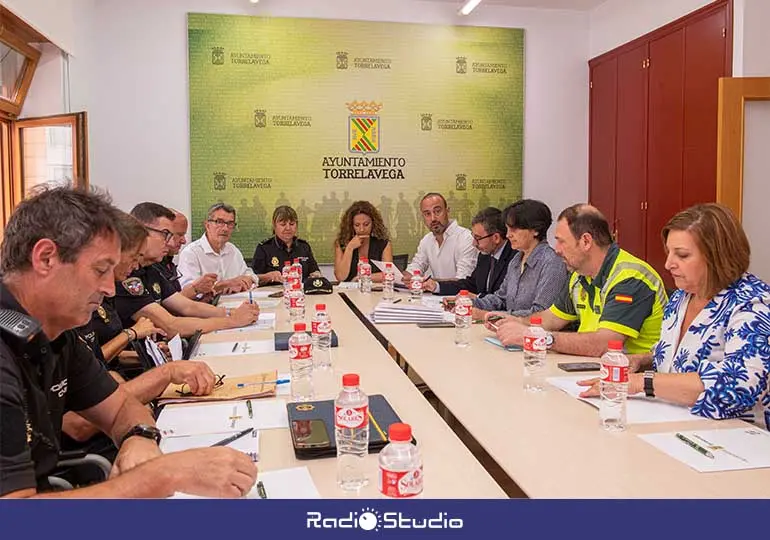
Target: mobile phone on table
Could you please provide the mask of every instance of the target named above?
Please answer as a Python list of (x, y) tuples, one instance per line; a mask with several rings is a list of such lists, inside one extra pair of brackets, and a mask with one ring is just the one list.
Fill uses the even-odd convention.
[(564, 371), (571, 372), (596, 371), (600, 370), (600, 364), (597, 362), (561, 362), (556, 365)]
[(292, 420), (291, 425), (293, 442), (296, 448), (325, 448), (331, 445), (330, 439), (326, 424), (322, 419), (303, 419), (299, 420)]

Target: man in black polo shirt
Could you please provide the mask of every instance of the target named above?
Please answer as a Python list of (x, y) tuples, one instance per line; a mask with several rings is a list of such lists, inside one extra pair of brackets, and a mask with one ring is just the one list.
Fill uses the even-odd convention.
[[(164, 497), (179, 491), (212, 495), (240, 496), (252, 487), (257, 470), (246, 455), (226, 448), (204, 449), (163, 456), (158, 447), (159, 433), (150, 412), (110, 377), (74, 328), (84, 325), (105, 296), (114, 294), (113, 269), (120, 257), (117, 211), (103, 197), (59, 186), (22, 202), (13, 214), (5, 230), (0, 267), (0, 308), (4, 309), (0, 333), (0, 496), (31, 497), (50, 488), (47, 478), (57, 462), (63, 413), (70, 409), (79, 413), (111, 436), (120, 449), (109, 481), (79, 490), (51, 495), (85, 497)], [(28, 333), (8, 322), (16, 318), (26, 318)]]
[(147, 317), (170, 337), (179, 334), (185, 337), (190, 336), (200, 329), (205, 333), (222, 329), (244, 327), (256, 322), (259, 314), (259, 305), (245, 302), (238, 308), (232, 310), (194, 301), (177, 292), (173, 285), (167, 280), (155, 265), (167, 255), (174, 236), (171, 228), (175, 216), (167, 207), (146, 201), (134, 207), (131, 214), (147, 228), (149, 234), (142, 251), (141, 268), (135, 271), (126, 279), (116, 284), (115, 307), (125, 327), (130, 326), (141, 317)]
[(209, 301), (214, 295), (214, 286), (217, 281), (217, 274), (205, 274), (183, 288), (180, 283), (181, 275), (178, 270), (178, 266), (174, 262), (174, 258), (187, 243), (186, 235), (189, 223), (186, 216), (177, 210), (169, 209), (173, 212), (175, 217), (171, 224), (170, 229), (174, 236), (168, 247), (168, 254), (158, 263), (154, 265), (166, 279), (170, 281), (176, 291), (188, 298), (198, 301)]

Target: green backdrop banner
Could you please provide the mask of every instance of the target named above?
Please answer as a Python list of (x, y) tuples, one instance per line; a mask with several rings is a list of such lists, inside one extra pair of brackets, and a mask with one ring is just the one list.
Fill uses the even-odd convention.
[(417, 207), (424, 192), (439, 191), (447, 197), (452, 216), (467, 227), (478, 208), (506, 205), (522, 196), (524, 31), (512, 29), (199, 14), (188, 14), (192, 213), (193, 234), (200, 236), (207, 206), (221, 200), (237, 208), (239, 226), (232, 239), (248, 260), (258, 242), (271, 235), (270, 217), (276, 205), (289, 204), (298, 212), (300, 236), (309, 240), (319, 261), (333, 261), (333, 245), (342, 212), (355, 200), (367, 199), (380, 209), (392, 237), (395, 253), (413, 253), (420, 238), (426, 233)]

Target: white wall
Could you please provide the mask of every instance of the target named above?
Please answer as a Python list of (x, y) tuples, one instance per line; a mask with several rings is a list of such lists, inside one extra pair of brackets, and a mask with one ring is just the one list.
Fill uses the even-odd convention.
[(712, 2), (714, 0), (608, 0), (590, 12), (590, 33), (589, 58), (595, 57), (616, 47), (641, 36), (679, 18)]
[(65, 56), (57, 46), (48, 43), (40, 45), (41, 55), (29, 92), (25, 100), (20, 116), (21, 118), (59, 114), (65, 112), (64, 82), (64, 76), (66, 60)]
[(556, 213), (568, 204), (587, 199), (587, 146), (588, 98), (586, 61), (588, 57), (588, 14), (568, 11), (517, 9), (484, 5), (466, 19), (459, 19), (452, 2), (423, 2), (412, 0), (389, 0), (385, 2), (290, 0), (253, 6), (244, 0), (131, 0), (99, 0), (93, 3), (92, 17), (81, 35), (88, 49), (71, 63), (72, 110), (87, 109), (90, 117), (91, 182), (108, 188), (118, 204), (127, 209), (140, 200), (153, 199), (187, 212), (190, 207), (186, 12), (202, 12), (370, 20), (441, 24), (468, 24), (525, 28), (526, 69), (524, 187), (525, 196), (545, 200)]
[(75, 46), (75, 19), (73, 15), (76, 3), (82, 0), (2, 0), (0, 3), (42, 34), (64, 51), (73, 54), (77, 53)]

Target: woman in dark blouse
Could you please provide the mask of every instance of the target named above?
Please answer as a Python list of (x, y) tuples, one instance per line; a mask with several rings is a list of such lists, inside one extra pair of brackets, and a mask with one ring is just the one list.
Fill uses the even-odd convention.
[(360, 258), (368, 258), (372, 267), (372, 281), (382, 281), (383, 274), (371, 261), (393, 262), (392, 246), (389, 240), (389, 235), (379, 211), (368, 201), (355, 201), (345, 212), (341, 220), (339, 233), (335, 241), (335, 258), (334, 269), (335, 277), (340, 281), (357, 281), (357, 266)]

